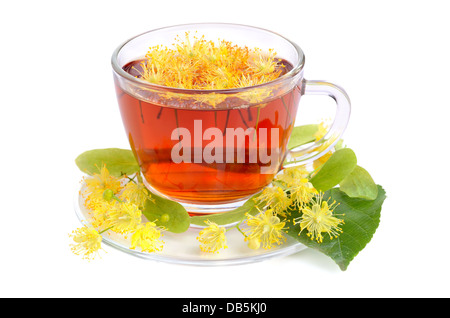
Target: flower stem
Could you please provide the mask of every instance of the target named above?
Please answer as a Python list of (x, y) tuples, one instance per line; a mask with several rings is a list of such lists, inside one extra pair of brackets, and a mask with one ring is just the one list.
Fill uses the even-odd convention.
[(161, 105), (160, 110), (157, 115), (157, 119), (160, 119), (161, 113), (162, 115), (163, 108)]
[(177, 130), (178, 140), (180, 140), (180, 133), (179, 129), (178, 114), (177, 109), (174, 109), (175, 117), (176, 124)]
[(284, 100), (284, 96), (280, 98), (282, 99), (281, 100), (284, 107), (287, 113), (287, 121), (288, 119), (290, 123), (291, 121), (291, 115), (289, 109)]
[(115, 195), (111, 198), (121, 203), (123, 203), (123, 201)]
[(135, 176), (137, 177), (138, 182), (142, 184), (143, 183), (143, 179), (140, 172), (141, 171), (137, 172)]
[(240, 108), (238, 111), (242, 121), (246, 127), (246, 128), (250, 128), (249, 127), (247, 123), (244, 118), (243, 114), (242, 113)]
[(240, 226), (236, 226), (237, 230), (246, 238), (247, 238), (247, 235), (238, 227)]
[(129, 182), (135, 182), (134, 177), (135, 179), (136, 175), (132, 178), (128, 177), (130, 176), (125, 175), (125, 177), (129, 179)]
[(112, 226), (110, 227), (109, 227), (99, 232), (99, 234), (101, 234), (113, 228), (113, 226)]
[(239, 227), (244, 220), (243, 218), (239, 223), (235, 225), (235, 226), (228, 229), (225, 231), (228, 231), (234, 228), (236, 228), (246, 239), (247, 237), (247, 235), (239, 228), (241, 227)]
[(253, 136), (253, 141), (255, 138), (257, 133), (259, 121), (260, 113), (260, 106), (256, 107), (258, 108), (257, 111), (257, 115), (255, 129)]
[(143, 124), (145, 124), (144, 118), (143, 114), (141, 101), (139, 99), (139, 104), (141, 119)]

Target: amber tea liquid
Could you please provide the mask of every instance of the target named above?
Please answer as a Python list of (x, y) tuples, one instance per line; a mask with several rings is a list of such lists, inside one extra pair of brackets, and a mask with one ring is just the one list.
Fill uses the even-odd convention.
[[(296, 87), (286, 94), (266, 103), (245, 108), (190, 109), (169, 107), (147, 102), (141, 98), (139, 99), (122, 90), (116, 82), (116, 89), (119, 105), (125, 128), (131, 146), (138, 160), (145, 178), (149, 185), (159, 192), (177, 201), (198, 204), (218, 204), (229, 203), (245, 199), (261, 190), (271, 182), (278, 171), (286, 155), (285, 151), (294, 123), (300, 98), (300, 90)], [(208, 128), (218, 128), (222, 132), (220, 136), (223, 149), (214, 149), (214, 156), (223, 156), (223, 160), (216, 162), (199, 157), (203, 150), (214, 138), (198, 142), (199, 136), (203, 135)], [(181, 140), (172, 140), (177, 129), (189, 132), (191, 136), (190, 149), (184, 149), (179, 153), (186, 158), (186, 153), (190, 156), (189, 160), (177, 163), (173, 161), (173, 154), (177, 152)], [(246, 130), (252, 127), (256, 133), (246, 137), (244, 143), (235, 143), (233, 148), (229, 146), (230, 136), (227, 140), (227, 128)], [(261, 173), (262, 169), (271, 165), (260, 158), (249, 158), (254, 152), (266, 154), (276, 154), (276, 168), (270, 173)], [(140, 60), (125, 65), (123, 69), (134, 76), (138, 75), (135, 69), (139, 67)], [(261, 140), (260, 128), (265, 128), (267, 132), (266, 139)], [(234, 158), (231, 163), (226, 157), (230, 158), (230, 151)], [(276, 150), (270, 145), (277, 144)], [(272, 128), (278, 129), (275, 135)], [(271, 138), (278, 138), (275, 143)]]

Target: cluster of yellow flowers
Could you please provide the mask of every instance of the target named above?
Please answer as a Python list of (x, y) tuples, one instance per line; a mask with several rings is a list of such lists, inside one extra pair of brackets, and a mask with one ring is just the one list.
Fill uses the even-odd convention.
[[(91, 215), (90, 225), (86, 225), (76, 230), (70, 235), (73, 239), (72, 250), (76, 255), (81, 255), (86, 259), (92, 259), (100, 254), (102, 238), (101, 234), (109, 230), (124, 235), (132, 234), (130, 248), (134, 249), (139, 246), (142, 251), (152, 252), (161, 250), (163, 246), (161, 239), (163, 228), (159, 227), (153, 222), (142, 222), (142, 210), (146, 201), (151, 199), (150, 193), (138, 178), (137, 182), (133, 179), (127, 177), (121, 178), (111, 176), (105, 165), (100, 170), (100, 174), (95, 174), (91, 177), (84, 178), (85, 188), (82, 194), (85, 199), (85, 205), (88, 209)], [(124, 180), (128, 181), (123, 187)]]
[(212, 41), (207, 41), (202, 35), (199, 39), (195, 35), (192, 39), (187, 31), (183, 40), (178, 35), (172, 49), (159, 45), (151, 47), (146, 55), (146, 60), (141, 63), (141, 78), (151, 83), (171, 87), (187, 89), (226, 89), (253, 86), (271, 81), (279, 77), (283, 66), (276, 57), (276, 53), (271, 49), (267, 53), (257, 48), (252, 49), (235, 45), (228, 41), (220, 40), (216, 43)]
[[(282, 220), (291, 212), (290, 208), (294, 207), (301, 212), (301, 216), (294, 219), (294, 224), (300, 224), (299, 236), (305, 229), (310, 238), (320, 243), (324, 241), (322, 233), (327, 233), (331, 239), (338, 236), (343, 230), (338, 226), (345, 222), (332, 213), (337, 205), (336, 202), (329, 203), (323, 200), (323, 193), (317, 191), (309, 181), (307, 177), (309, 173), (303, 168), (294, 167), (285, 169), (282, 174), (277, 176), (271, 186), (267, 188), (254, 200), (264, 205), (263, 209), (256, 215), (247, 214), (245, 221), (247, 228), (244, 232), (239, 227), (242, 222), (236, 225), (248, 242), (248, 246), (253, 249), (265, 248), (269, 249), (286, 241), (283, 231), (286, 227), (286, 222)], [(202, 251), (211, 252), (217, 252), (221, 249), (227, 247), (226, 229), (213, 222), (207, 221), (208, 226), (199, 233), (198, 239), (202, 244)]]
[[(266, 249), (270, 248), (275, 244), (281, 244), (286, 240), (282, 232), (285, 227), (285, 222), (281, 222), (279, 217), (276, 216), (270, 208), (265, 211), (259, 210), (259, 213), (255, 216), (250, 214), (246, 214), (246, 220), (247, 228), (244, 232), (240, 228), (241, 222), (235, 226), (244, 236), (246, 241), (248, 241), (248, 246), (253, 249), (259, 249), (261, 246)], [(218, 253), (220, 249), (224, 249), (227, 248), (227, 238), (225, 234), (228, 230), (233, 229), (233, 227), (228, 229), (208, 220), (206, 223), (208, 226), (202, 230), (197, 238), (201, 244), (200, 249), (205, 252)]]
[[(243, 234), (250, 248), (255, 249), (262, 247), (266, 249), (279, 245), (286, 241), (282, 231), (286, 229), (286, 222), (281, 221), (287, 217), (293, 207), (302, 213), (300, 217), (294, 219), (294, 224), (300, 224), (299, 236), (305, 229), (310, 238), (320, 243), (324, 241), (322, 233), (327, 233), (331, 239), (336, 237), (343, 231), (339, 226), (345, 222), (333, 213), (337, 205), (336, 202), (323, 201), (323, 193), (317, 191), (309, 180), (312, 174), (303, 167), (291, 167), (283, 170), (280, 174), (276, 176), (271, 186), (265, 188), (255, 201), (263, 206), (262, 211), (255, 216), (248, 214), (245, 222), (248, 228)], [(217, 252), (222, 248), (226, 248), (226, 229), (213, 222), (207, 221), (208, 226), (200, 232), (198, 239), (202, 244), (202, 251)], [(316, 172), (330, 157), (332, 150), (322, 157), (315, 161), (313, 165)], [(328, 129), (326, 124), (322, 121), (315, 136), (316, 140), (323, 138)], [(236, 227), (240, 230), (240, 222)]]

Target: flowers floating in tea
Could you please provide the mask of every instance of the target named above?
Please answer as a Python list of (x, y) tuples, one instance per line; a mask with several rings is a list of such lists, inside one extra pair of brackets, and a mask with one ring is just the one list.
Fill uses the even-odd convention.
[(177, 36), (177, 40), (172, 49), (158, 45), (150, 48), (144, 60), (140, 61), (139, 66), (133, 65), (140, 78), (153, 84), (177, 88), (190, 89), (227, 89), (252, 86), (267, 83), (279, 77), (283, 72), (285, 65), (282, 60), (276, 57), (276, 53), (272, 48), (265, 52), (257, 48), (241, 47), (223, 39), (217, 42), (205, 40), (204, 36), (199, 38), (195, 37), (191, 41), (189, 33), (186, 33), (184, 39)]

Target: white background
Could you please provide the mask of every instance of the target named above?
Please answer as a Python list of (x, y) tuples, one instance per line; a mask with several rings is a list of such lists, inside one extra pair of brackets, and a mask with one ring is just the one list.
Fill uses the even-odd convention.
[[(5, 297), (450, 297), (450, 239), (448, 146), (450, 49), (448, 45), (450, 26), (446, 1), (234, 1), (78, 1), (3, 1), (0, 7), (1, 136), (0, 247), (0, 296)], [(284, 35), (299, 44), (306, 54), (305, 78), (330, 80), (344, 87), (352, 99), (352, 115), (344, 140), (357, 153), (358, 161), (387, 192), (380, 225), (372, 240), (343, 273), (330, 258), (310, 249), (291, 256), (253, 264), (227, 267), (200, 267), (165, 264), (136, 258), (105, 245), (106, 255), (90, 263), (71, 253), (68, 234), (80, 225), (73, 208), (73, 192), (79, 176), (74, 160), (78, 154), (88, 149), (112, 147), (129, 148), (122, 125), (113, 87), (110, 55), (117, 45), (132, 36), (155, 28), (190, 22), (227, 22), (247, 24), (269, 29)]]

